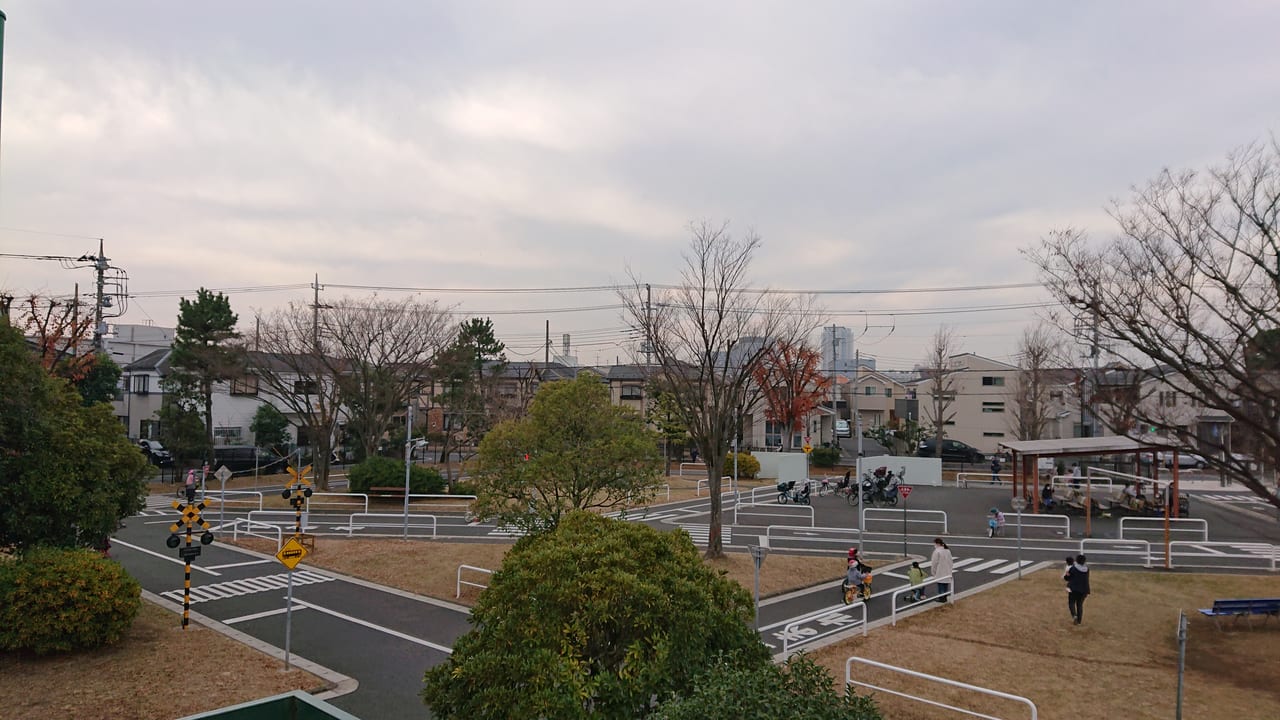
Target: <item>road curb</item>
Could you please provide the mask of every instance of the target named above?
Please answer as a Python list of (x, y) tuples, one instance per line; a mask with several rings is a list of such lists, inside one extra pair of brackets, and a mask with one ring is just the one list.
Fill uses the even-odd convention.
[[(319, 699), (328, 700), (354, 692), (360, 686), (357, 680), (300, 656), (290, 652), (290, 665), (306, 671), (332, 684), (330, 688), (318, 693), (308, 693)], [(285, 654), (282, 649), (253, 637), (196, 611), (189, 611), (190, 618), (204, 626), (229, 638), (283, 662)], [(143, 599), (181, 616), (183, 611), (182, 606), (147, 590), (143, 589), (141, 595)]]

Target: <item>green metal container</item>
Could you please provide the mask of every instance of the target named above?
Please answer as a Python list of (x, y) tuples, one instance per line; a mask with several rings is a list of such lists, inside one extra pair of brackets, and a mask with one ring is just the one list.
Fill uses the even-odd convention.
[(184, 717), (178, 720), (360, 720), (359, 718), (300, 691), (294, 691), (288, 693), (227, 707), (204, 713)]

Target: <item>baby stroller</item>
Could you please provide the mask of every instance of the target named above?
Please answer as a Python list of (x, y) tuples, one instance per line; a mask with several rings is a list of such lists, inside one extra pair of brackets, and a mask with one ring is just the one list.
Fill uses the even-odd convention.
[(807, 481), (801, 490), (795, 490), (796, 481), (786, 481), (777, 483), (778, 497), (778, 502), (784, 504), (790, 501), (797, 504), (810, 505), (810, 488)]

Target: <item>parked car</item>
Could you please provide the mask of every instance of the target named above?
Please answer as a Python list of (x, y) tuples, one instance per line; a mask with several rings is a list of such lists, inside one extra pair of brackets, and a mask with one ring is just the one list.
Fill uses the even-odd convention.
[[(946, 462), (981, 463), (986, 460), (986, 456), (980, 451), (964, 442), (948, 439), (943, 439), (942, 460)], [(928, 439), (921, 442), (917, 455), (921, 457), (937, 457), (935, 450), (935, 439)]]
[[(213, 453), (214, 462), (212, 468), (214, 470), (225, 465), (231, 472), (238, 472), (251, 471), (259, 464), (257, 448), (250, 446), (220, 446), (214, 448)], [(269, 460), (264, 457), (261, 464), (265, 465)]]
[(150, 462), (155, 465), (161, 467), (168, 467), (173, 465), (173, 458), (171, 453), (163, 447), (159, 441), (148, 439), (139, 439), (138, 444), (139, 448), (147, 457)]
[[(1205, 468), (1208, 464), (1204, 457), (1195, 453), (1185, 452), (1179, 452), (1177, 457), (1179, 468)], [(1161, 464), (1166, 468), (1172, 468), (1173, 460), (1173, 452), (1159, 452)]]
[(850, 422), (847, 420), (839, 419), (835, 421), (835, 433), (837, 437), (847, 438), (851, 436), (851, 431)]

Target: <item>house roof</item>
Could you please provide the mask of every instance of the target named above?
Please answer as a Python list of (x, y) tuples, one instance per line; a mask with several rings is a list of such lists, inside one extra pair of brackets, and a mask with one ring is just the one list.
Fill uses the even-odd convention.
[(171, 349), (166, 347), (152, 351), (124, 367), (123, 371), (128, 373), (150, 371), (155, 371), (162, 375), (168, 372)]

